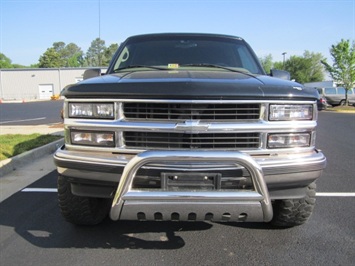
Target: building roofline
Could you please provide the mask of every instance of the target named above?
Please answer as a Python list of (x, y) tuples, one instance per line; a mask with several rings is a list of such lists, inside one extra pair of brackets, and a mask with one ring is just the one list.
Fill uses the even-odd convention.
[(66, 67), (62, 68), (4, 68), (0, 69), (0, 71), (8, 72), (17, 71), (50, 71), (75, 70), (79, 70), (96, 69), (106, 69), (109, 67)]

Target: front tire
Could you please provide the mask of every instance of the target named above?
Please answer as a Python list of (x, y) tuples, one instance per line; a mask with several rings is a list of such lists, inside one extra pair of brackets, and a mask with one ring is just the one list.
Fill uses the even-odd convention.
[(94, 225), (98, 224), (104, 220), (107, 216), (109, 212), (111, 203), (110, 199), (99, 198), (83, 197), (77, 196), (72, 194), (70, 182), (69, 182), (67, 177), (59, 175), (58, 178), (58, 193), (59, 205), (62, 215), (68, 222), (78, 225)]
[(311, 183), (307, 188), (306, 197), (299, 199), (276, 200), (273, 205), (274, 216), (270, 224), (280, 227), (291, 227), (301, 225), (307, 222), (313, 211), (315, 205), (316, 199), (316, 183)]

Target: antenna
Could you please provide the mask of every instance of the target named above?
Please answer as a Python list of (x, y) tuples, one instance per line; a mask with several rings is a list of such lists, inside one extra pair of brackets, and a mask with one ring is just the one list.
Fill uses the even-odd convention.
[[(98, 15), (99, 21), (98, 20), (99, 24), (98, 22), (99, 25), (99, 30), (98, 28), (99, 34), (99, 40), (101, 43), (101, 0), (98, 0), (98, 5), (99, 3), (98, 9), (99, 17)], [(100, 48), (98, 52), (98, 65), (101, 66), (101, 47), (98, 48)]]
[(99, 17), (99, 37), (101, 40), (101, 0), (98, 0), (99, 4), (99, 6), (98, 10), (99, 14), (98, 13)]

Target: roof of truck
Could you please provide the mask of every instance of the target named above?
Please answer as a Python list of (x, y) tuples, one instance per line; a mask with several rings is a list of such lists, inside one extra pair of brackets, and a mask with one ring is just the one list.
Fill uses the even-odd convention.
[(146, 38), (165, 37), (184, 37), (182, 36), (191, 37), (195, 36), (202, 37), (212, 37), (227, 38), (234, 39), (243, 40), (243, 38), (236, 36), (223, 34), (209, 33), (185, 33), (179, 32), (175, 33), (171, 32), (172, 33), (152, 33), (136, 35), (130, 37), (127, 39), (136, 38)]

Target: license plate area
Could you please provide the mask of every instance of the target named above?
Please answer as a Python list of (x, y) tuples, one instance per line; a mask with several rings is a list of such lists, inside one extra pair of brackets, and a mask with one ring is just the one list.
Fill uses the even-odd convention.
[(171, 191), (188, 190), (195, 190), (193, 191), (199, 190), (204, 191), (217, 190), (221, 188), (221, 173), (197, 173), (192, 172), (188, 173), (161, 173), (161, 185), (163, 190)]

